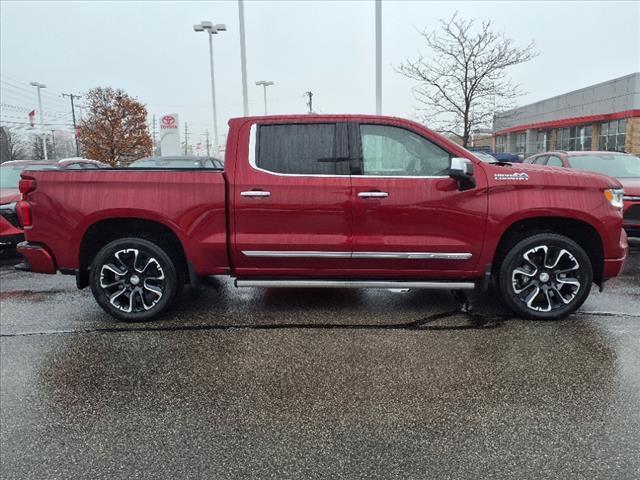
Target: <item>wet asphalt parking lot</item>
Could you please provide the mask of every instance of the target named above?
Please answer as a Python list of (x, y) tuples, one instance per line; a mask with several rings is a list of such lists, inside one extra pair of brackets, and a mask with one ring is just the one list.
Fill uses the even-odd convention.
[(474, 300), (473, 314), (460, 312), (460, 302), (447, 292), (367, 290), (234, 289), (229, 279), (212, 279), (198, 289), (187, 289), (172, 314), (154, 323), (118, 324), (99, 309), (88, 290), (76, 291), (73, 277), (17, 273), (6, 260), (0, 268), (0, 476), (5, 479), (142, 478), (298, 479), (303, 478), (457, 479), (528, 478), (640, 479), (640, 242), (635, 242), (623, 275), (607, 284), (604, 293), (594, 291), (579, 313), (561, 322), (536, 322), (513, 319), (489, 296)]

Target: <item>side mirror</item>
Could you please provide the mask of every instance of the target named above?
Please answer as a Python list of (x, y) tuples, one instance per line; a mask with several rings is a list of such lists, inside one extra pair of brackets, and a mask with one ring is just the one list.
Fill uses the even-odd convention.
[(471, 161), (465, 158), (457, 157), (453, 157), (451, 160), (451, 165), (447, 175), (457, 182), (459, 190), (463, 191), (474, 188), (476, 185), (475, 179), (473, 177), (473, 165)]

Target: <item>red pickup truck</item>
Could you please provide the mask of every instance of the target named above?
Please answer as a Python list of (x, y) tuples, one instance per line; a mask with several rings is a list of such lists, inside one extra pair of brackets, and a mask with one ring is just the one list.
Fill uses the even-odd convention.
[(26, 260), (23, 268), (34, 272), (75, 274), (79, 289), (89, 285), (99, 305), (115, 318), (132, 321), (150, 319), (169, 309), (184, 284), (206, 275), (232, 275), (238, 287), (297, 287), (416, 288), (462, 290), (495, 286), (503, 301), (519, 316), (537, 319), (562, 318), (577, 309), (585, 300), (594, 281), (597, 285), (619, 273), (628, 252), (627, 238), (622, 228), (622, 190), (619, 181), (604, 175), (524, 164), (482, 163), (473, 154), (419, 124), (402, 119), (377, 116), (316, 115), (238, 118), (230, 121), (224, 170), (143, 170), (126, 169), (24, 172), (19, 186), (23, 196), (17, 207), (27, 241), (17, 247)]

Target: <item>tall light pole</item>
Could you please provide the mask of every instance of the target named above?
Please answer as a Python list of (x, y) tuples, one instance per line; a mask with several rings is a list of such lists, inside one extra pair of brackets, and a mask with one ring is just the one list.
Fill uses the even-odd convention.
[(246, 49), (245, 34), (244, 11), (244, 0), (238, 0), (239, 20), (240, 45), (241, 61), (242, 86), (243, 94), (243, 116), (249, 116), (248, 101), (247, 74), (246, 63)]
[(382, 110), (382, 70), (381, 66), (382, 54), (382, 41), (381, 37), (382, 33), (382, 9), (381, 0), (375, 0), (375, 19), (376, 41), (376, 114), (381, 116)]
[(46, 85), (41, 83), (32, 81), (29, 85), (36, 87), (37, 91), (39, 107), (39, 113), (42, 136), (44, 159), (48, 161), (48, 155), (46, 141), (46, 135), (44, 132), (44, 122), (42, 106), (41, 95), (41, 89), (46, 87)]
[(269, 86), (274, 85), (274, 81), (269, 81), (261, 80), (254, 83), (258, 86), (263, 86), (264, 100), (264, 114), (266, 117), (267, 113), (267, 88), (265, 87)]
[(209, 21), (202, 21), (202, 22), (193, 26), (194, 31), (199, 32), (205, 31), (208, 33), (209, 45), (210, 67), (213, 114), (213, 132), (215, 149), (217, 148), (218, 142), (217, 117), (216, 110), (214, 68), (213, 55), (212, 36), (221, 31), (226, 31), (226, 25), (222, 24), (213, 24)]

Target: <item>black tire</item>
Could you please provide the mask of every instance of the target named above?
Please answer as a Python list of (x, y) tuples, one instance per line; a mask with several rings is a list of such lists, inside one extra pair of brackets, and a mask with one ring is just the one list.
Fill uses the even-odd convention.
[(498, 289), (505, 304), (520, 317), (542, 320), (552, 320), (564, 318), (580, 307), (588, 297), (593, 280), (593, 272), (591, 263), (587, 254), (576, 242), (562, 235), (550, 233), (540, 233), (515, 242), (507, 251), (499, 267), (498, 280)]
[(177, 263), (169, 247), (158, 240), (149, 240), (137, 237), (126, 237), (111, 241), (100, 250), (92, 262), (90, 272), (90, 285), (94, 297), (103, 310), (117, 319), (132, 322), (152, 320), (165, 312), (171, 307), (182, 288), (183, 276), (178, 274)]

